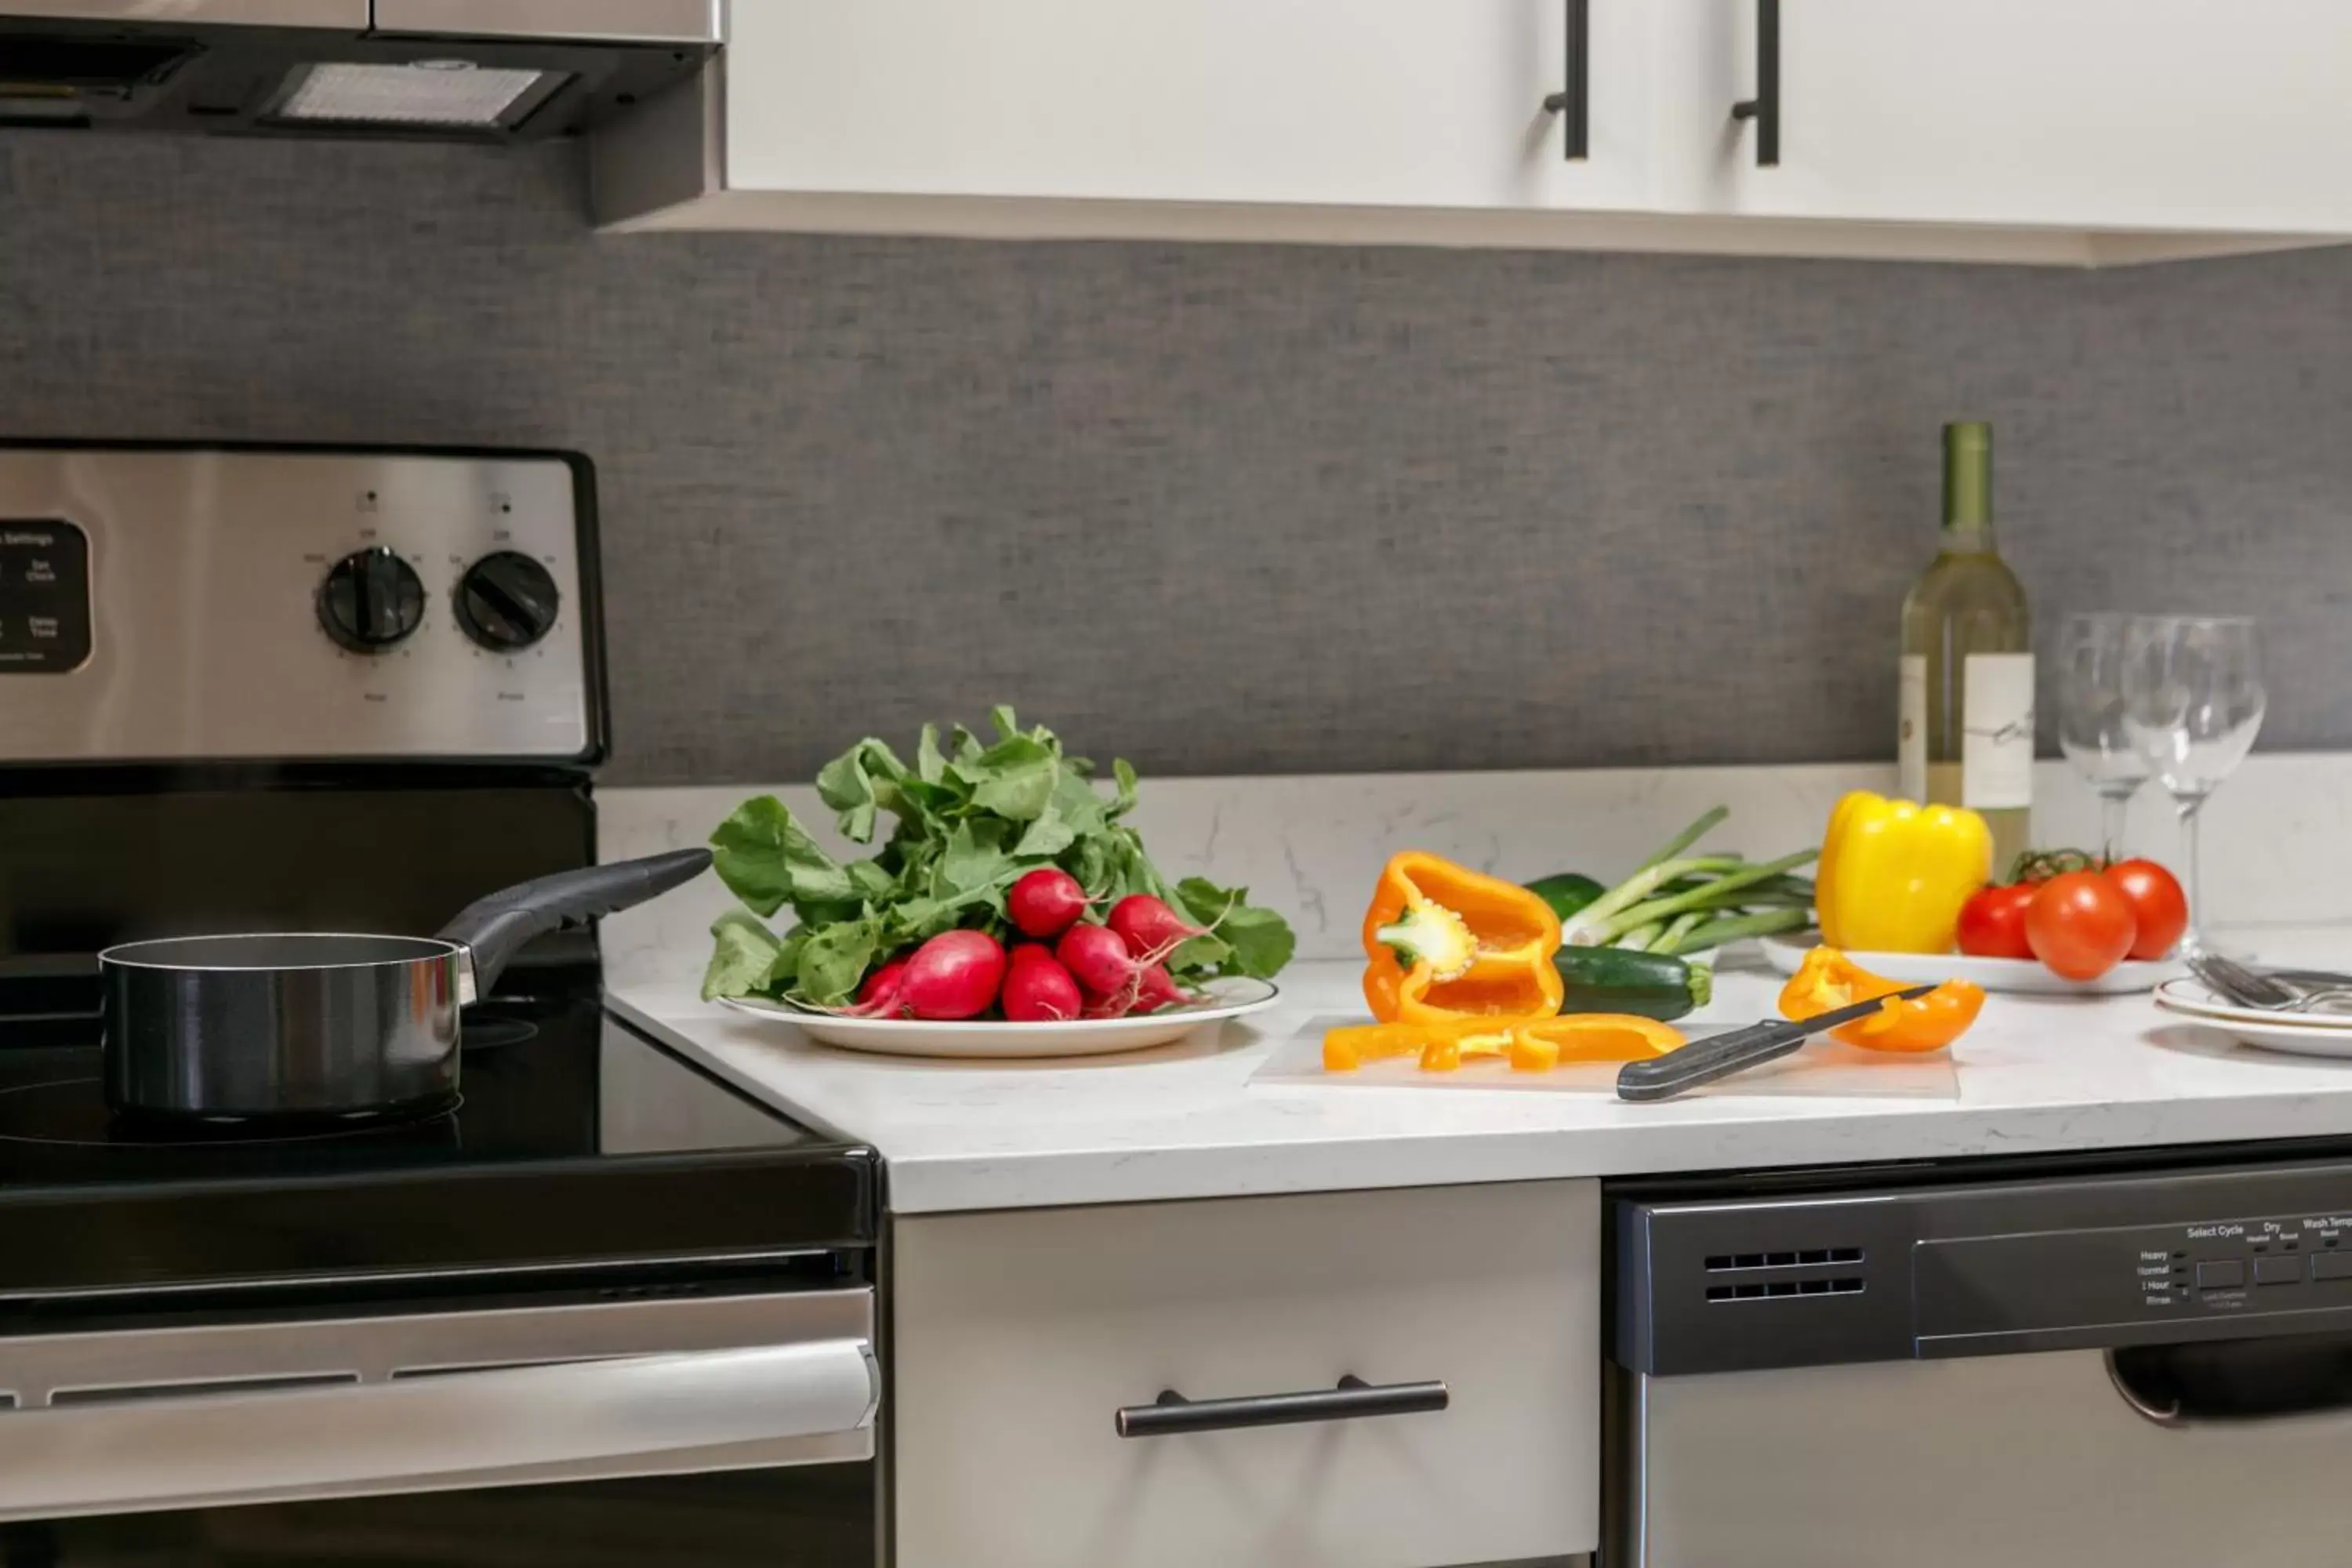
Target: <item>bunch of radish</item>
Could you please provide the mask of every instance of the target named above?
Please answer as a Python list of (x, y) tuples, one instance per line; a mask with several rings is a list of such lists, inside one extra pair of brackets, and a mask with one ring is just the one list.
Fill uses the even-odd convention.
[(852, 1015), (939, 1020), (971, 1020), (996, 1009), (1010, 1022), (1036, 1022), (1116, 1018), (1188, 1003), (1195, 998), (1173, 980), (1164, 962), (1180, 943), (1210, 929), (1192, 924), (1159, 897), (1137, 893), (1118, 900), (1100, 924), (1087, 919), (1093, 905), (1074, 876), (1045, 866), (1024, 873), (1006, 892), (1006, 919), (1024, 938), (1008, 950), (987, 932), (970, 929), (943, 932), (872, 970), (861, 985)]

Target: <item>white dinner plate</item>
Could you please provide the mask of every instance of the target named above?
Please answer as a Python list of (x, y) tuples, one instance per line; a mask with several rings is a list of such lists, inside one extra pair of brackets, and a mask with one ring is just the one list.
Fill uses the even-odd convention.
[(2171, 979), (2158, 988), (2156, 998), (2158, 1005), (2176, 1014), (2230, 1025), (2288, 1023), (2293, 1026), (2352, 1032), (2352, 1008), (2332, 1006), (2307, 1012), (2289, 1013), (2250, 1007), (2228, 1000), (2192, 977)]
[(720, 998), (721, 1004), (751, 1016), (791, 1024), (819, 1043), (873, 1053), (930, 1058), (988, 1058), (1078, 1057), (1137, 1050), (1178, 1040), (1195, 1029), (1260, 1011), (1276, 1002), (1278, 991), (1270, 982), (1246, 977), (1227, 977), (1206, 982), (1202, 1002), (1127, 1018), (1033, 1023), (995, 1020), (940, 1021), (877, 1017), (845, 1017), (785, 1003), (756, 998)]
[(2352, 1015), (2323, 1016), (2266, 1013), (2229, 1004), (2192, 979), (2175, 979), (2159, 985), (2154, 998), (2158, 1007), (2227, 1033), (2242, 1043), (2261, 1048), (2308, 1056), (2352, 1058)]
[[(1915, 984), (1958, 979), (1972, 982), (1989, 992), (2058, 995), (2110, 995), (2147, 992), (2186, 972), (2179, 960), (2126, 961), (2095, 980), (2078, 983), (2057, 975), (2037, 961), (1965, 956), (1852, 951), (1847, 955), (1860, 967), (1891, 980)], [(1769, 963), (1782, 974), (1794, 974), (1808, 952), (1821, 942), (1819, 931), (1809, 931), (1787, 936), (1768, 936), (1760, 942)]]

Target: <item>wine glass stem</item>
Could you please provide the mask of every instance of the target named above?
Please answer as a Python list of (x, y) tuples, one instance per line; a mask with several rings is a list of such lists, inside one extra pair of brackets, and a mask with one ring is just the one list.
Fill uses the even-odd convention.
[(2202, 893), (2200, 838), (2200, 809), (2205, 801), (2203, 796), (2176, 797), (2176, 806), (2182, 830), (2184, 856), (2186, 860), (2189, 924), (2184, 944), (2192, 947), (2203, 947), (2207, 916)]
[(2101, 796), (2101, 854), (2103, 861), (2113, 862), (2116, 858), (2124, 836), (2128, 797), (2109, 794)]

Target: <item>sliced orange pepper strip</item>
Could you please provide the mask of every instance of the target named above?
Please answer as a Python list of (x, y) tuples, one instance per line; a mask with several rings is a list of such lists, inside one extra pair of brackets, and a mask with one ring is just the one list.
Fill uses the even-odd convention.
[(1684, 1035), (1666, 1022), (1633, 1015), (1578, 1014), (1527, 1021), (1515, 1029), (1515, 1041), (1549, 1049), (1555, 1061), (1624, 1061), (1646, 1059), (1677, 1049), (1685, 1042)]
[(1503, 1057), (1517, 1071), (1546, 1071), (1562, 1062), (1641, 1060), (1680, 1047), (1685, 1037), (1670, 1026), (1653, 1019), (1618, 1015), (1574, 1015), (1517, 1018), (1467, 1018), (1341, 1027), (1326, 1032), (1322, 1058), (1327, 1071), (1353, 1071), (1366, 1062), (1418, 1053), (1422, 1071), (1456, 1071), (1465, 1058)]

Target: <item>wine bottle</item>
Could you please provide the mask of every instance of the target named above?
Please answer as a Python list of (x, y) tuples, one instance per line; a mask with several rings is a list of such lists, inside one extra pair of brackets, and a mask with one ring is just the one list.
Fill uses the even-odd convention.
[(1924, 804), (1961, 805), (1984, 815), (1993, 836), (1996, 875), (2003, 875), (2028, 840), (2034, 750), (2034, 675), (2027, 604), (2022, 586), (1996, 550), (1991, 496), (1991, 431), (1983, 423), (1954, 423), (1943, 428), (1943, 521), (1938, 553), (1908, 591), (1902, 615), (1898, 754), (1901, 793)]

